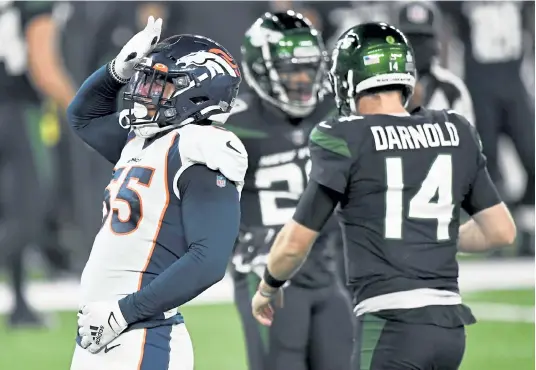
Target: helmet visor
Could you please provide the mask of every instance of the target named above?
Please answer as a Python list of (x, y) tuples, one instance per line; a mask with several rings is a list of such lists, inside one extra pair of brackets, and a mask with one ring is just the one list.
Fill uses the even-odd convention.
[(136, 102), (147, 106), (148, 105), (157, 106), (162, 98), (168, 98), (171, 96), (164, 96), (164, 90), (168, 91), (173, 89), (166, 88), (167, 82), (166, 76), (159, 73), (147, 73), (144, 71), (137, 71), (131, 79), (127, 87), (126, 92), (131, 95), (132, 99)]
[(184, 74), (174, 73), (172, 77), (163, 67), (157, 68), (158, 64), (154, 67), (140, 66), (136, 66), (136, 72), (129, 82), (125, 95), (135, 102), (154, 108), (158, 106), (163, 107), (171, 107), (171, 99), (177, 90), (181, 90), (189, 86), (190, 78), (188, 74)]

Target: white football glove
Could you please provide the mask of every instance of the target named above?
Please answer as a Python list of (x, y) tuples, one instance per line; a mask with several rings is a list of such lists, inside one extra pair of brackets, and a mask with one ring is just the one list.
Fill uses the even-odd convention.
[(112, 76), (120, 82), (126, 83), (134, 75), (134, 66), (142, 60), (147, 54), (151, 52), (154, 47), (159, 41), (162, 27), (162, 20), (160, 17), (155, 21), (153, 16), (150, 16), (146, 27), (130, 39), (111, 63)]
[(108, 301), (106, 302), (96, 302), (90, 303), (82, 307), (78, 314), (78, 332), (81, 338), (80, 346), (92, 353), (97, 353), (104, 347), (118, 336), (127, 328), (128, 324), (124, 318), (119, 306), (118, 301)]

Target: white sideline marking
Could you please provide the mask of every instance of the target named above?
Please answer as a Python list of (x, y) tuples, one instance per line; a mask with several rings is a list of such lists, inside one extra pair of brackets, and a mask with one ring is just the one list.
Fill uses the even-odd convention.
[(482, 321), (510, 322), (529, 323), (535, 323), (535, 308), (532, 306), (525, 306), (506, 304), (483, 302), (472, 303), (470, 300), (466, 302), (471, 309), (477, 320)]
[[(499, 261), (464, 261), (460, 263), (460, 288), (463, 293), (474, 291), (507, 289), (530, 288), (535, 286), (534, 267), (534, 260), (501, 260)], [(78, 301), (79, 291), (78, 280), (73, 279), (53, 282), (31, 282), (26, 290), (30, 304), (41, 311), (78, 310)], [(190, 305), (203, 304), (227, 303), (233, 301), (233, 288), (231, 276), (227, 275), (223, 280), (209, 289), (189, 303)], [(13, 303), (13, 297), (6, 284), (0, 284), (0, 314), (9, 312)]]

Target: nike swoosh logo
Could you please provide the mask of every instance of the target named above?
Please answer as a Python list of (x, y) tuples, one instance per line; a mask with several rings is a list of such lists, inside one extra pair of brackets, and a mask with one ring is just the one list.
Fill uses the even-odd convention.
[(231, 145), (231, 141), (227, 141), (226, 144), (227, 147), (233, 150), (239, 154), (243, 154), (242, 153)]
[(105, 353), (107, 353), (113, 349), (121, 345), (122, 344), (117, 344), (115, 345), (110, 347), (108, 346), (105, 347), (104, 352)]

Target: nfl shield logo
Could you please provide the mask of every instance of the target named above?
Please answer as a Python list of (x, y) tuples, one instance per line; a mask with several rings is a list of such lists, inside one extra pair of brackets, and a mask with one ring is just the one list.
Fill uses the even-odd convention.
[(225, 177), (221, 175), (217, 175), (216, 182), (216, 184), (217, 186), (222, 188), (226, 186), (226, 179)]

